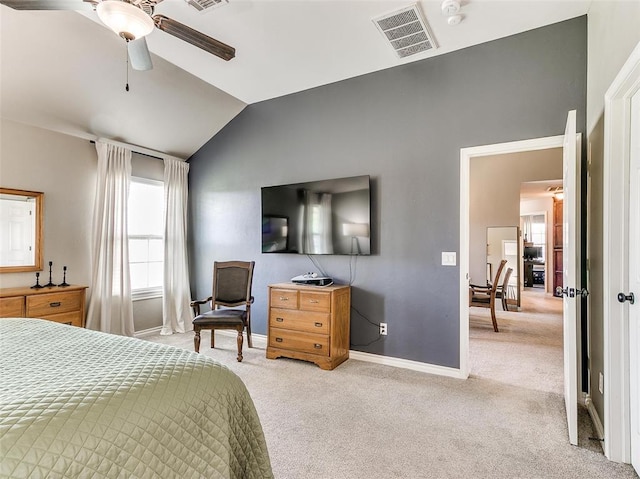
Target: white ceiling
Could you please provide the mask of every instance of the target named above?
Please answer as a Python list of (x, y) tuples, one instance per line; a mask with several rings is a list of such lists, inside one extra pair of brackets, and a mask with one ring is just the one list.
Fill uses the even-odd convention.
[(402, 0), (373, 1), (359, 0), (235, 0), (205, 13), (198, 12), (182, 0), (165, 0), (157, 6), (156, 12), (177, 20), (236, 48), (236, 58), (226, 62), (156, 29), (146, 40), (153, 55), (154, 70), (130, 74), (131, 92), (125, 93), (125, 43), (100, 24), (94, 13), (50, 11), (16, 11), (0, 5), (1, 41), (0, 113), (4, 118), (81, 136), (102, 136), (187, 158), (241, 111), (246, 105), (438, 55), (586, 14), (592, 0), (500, 0), (465, 0), (461, 2), (464, 21), (455, 27), (449, 26), (440, 9), (441, 0), (417, 2), (440, 48), (400, 60), (372, 22), (373, 18), (416, 3)]
[(562, 178), (557, 180), (539, 181), (522, 183), (520, 190), (520, 199), (536, 199), (554, 196), (554, 191), (549, 191), (549, 188), (558, 188), (562, 189), (563, 183)]

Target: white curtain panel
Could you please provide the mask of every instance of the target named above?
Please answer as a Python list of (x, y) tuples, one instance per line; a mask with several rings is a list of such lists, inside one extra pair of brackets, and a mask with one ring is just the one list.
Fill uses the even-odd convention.
[(88, 309), (87, 328), (127, 336), (134, 336), (134, 328), (129, 267), (127, 214), (129, 189), (131, 173), (131, 150), (99, 140), (95, 143), (98, 155), (98, 169), (93, 220), (92, 243), (92, 290)]
[(163, 297), (163, 326), (160, 334), (169, 335), (175, 332), (183, 333), (193, 329), (190, 306), (190, 289), (187, 250), (187, 217), (188, 179), (189, 163), (169, 158), (164, 160), (165, 216), (165, 241)]

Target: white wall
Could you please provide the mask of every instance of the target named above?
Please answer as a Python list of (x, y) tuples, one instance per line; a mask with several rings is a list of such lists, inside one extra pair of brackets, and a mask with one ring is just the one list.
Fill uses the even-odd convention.
[[(97, 154), (94, 147), (89, 141), (2, 119), (0, 126), (0, 185), (4, 187), (44, 192), (44, 252), (43, 256), (45, 271), (41, 273), (41, 283), (48, 283), (48, 262), (53, 261), (53, 283), (62, 283), (62, 266), (67, 265), (67, 283), (89, 285), (91, 277), (90, 260), (90, 232), (96, 173)], [(35, 284), (35, 273), (0, 273), (0, 287), (29, 286)]]
[(590, 311), (589, 321), (590, 345), (589, 355), (590, 361), (591, 395), (600, 420), (604, 421), (604, 399), (597, 387), (599, 373), (603, 371), (604, 354), (603, 349), (604, 340), (603, 321), (603, 271), (602, 267), (603, 253), (603, 180), (604, 96), (609, 86), (640, 39), (640, 2), (636, 1), (613, 2), (599, 0), (592, 2), (588, 15), (588, 58), (587, 81), (587, 117), (588, 159), (590, 163), (591, 185), (589, 245)]
[[(53, 261), (53, 283), (62, 283), (62, 266), (67, 266), (67, 283), (91, 286), (90, 241), (92, 216), (95, 191), (97, 156), (94, 145), (87, 140), (2, 119), (0, 125), (0, 186), (10, 188), (44, 192), (44, 258), (45, 268), (41, 275), (41, 284), (48, 282), (48, 262)], [(162, 303), (161, 298), (134, 302), (134, 319), (136, 331), (160, 326), (162, 322)], [(132, 171), (139, 176), (162, 179), (162, 161), (134, 155)], [(0, 277), (0, 288), (35, 285), (35, 273), (2, 273)], [(90, 287), (87, 294), (87, 303), (91, 292)]]

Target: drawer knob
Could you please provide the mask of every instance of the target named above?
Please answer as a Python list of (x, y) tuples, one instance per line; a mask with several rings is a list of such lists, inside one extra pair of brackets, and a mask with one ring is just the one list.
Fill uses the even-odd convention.
[(317, 300), (310, 300), (308, 301), (312, 304), (317, 304), (320, 302)]
[(282, 322), (285, 320), (281, 317), (276, 317), (276, 321), (278, 322)]
[(280, 343), (284, 341), (283, 340), (282, 338), (277, 338), (279, 337), (275, 338), (275, 341)]
[(61, 302), (51, 302), (50, 305), (50, 307), (59, 307), (61, 306)]
[(320, 322), (316, 322), (315, 325), (317, 327), (322, 327), (323, 325), (324, 324)]
[(315, 343), (314, 346), (315, 349), (322, 349), (322, 345), (318, 343)]
[(279, 297), (280, 301), (287, 301), (290, 299), (287, 297), (281, 297), (283, 296)]

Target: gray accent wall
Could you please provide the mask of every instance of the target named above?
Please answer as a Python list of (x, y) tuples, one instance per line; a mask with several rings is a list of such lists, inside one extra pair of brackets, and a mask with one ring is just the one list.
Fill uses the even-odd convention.
[[(460, 148), (563, 134), (568, 110), (577, 109), (578, 129), (585, 133), (587, 38), (587, 17), (581, 17), (489, 43), (249, 106), (190, 158), (190, 262), (193, 296), (205, 298), (210, 295), (213, 260), (256, 260), (253, 293), (256, 299), (252, 312), (253, 332), (267, 334), (267, 284), (286, 281), (298, 274), (318, 269), (307, 256), (261, 254), (260, 187), (366, 174), (372, 177), (372, 256), (313, 256), (323, 270), (337, 282), (352, 282), (351, 342), (355, 350), (455, 368), (459, 368), (459, 267), (441, 266), (441, 251), (459, 251)], [(378, 340), (378, 322), (388, 322), (388, 336)]]

